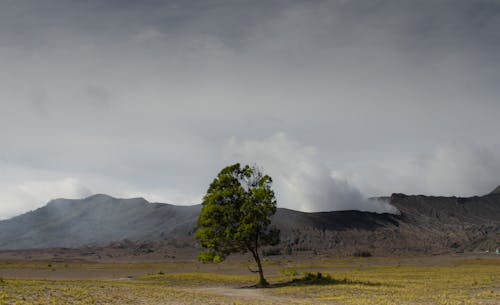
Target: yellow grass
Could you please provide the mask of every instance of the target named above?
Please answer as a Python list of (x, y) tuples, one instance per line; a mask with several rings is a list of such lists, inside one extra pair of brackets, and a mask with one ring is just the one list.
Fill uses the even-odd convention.
[[(256, 282), (256, 276), (249, 273), (243, 262), (228, 262), (215, 267), (192, 262), (176, 263), (138, 264), (61, 263), (12, 261), (8, 264), (0, 263), (0, 277), (3, 269), (22, 268), (67, 268), (75, 272), (87, 268), (102, 268), (112, 270), (123, 268), (154, 269), (158, 272), (145, 271), (144, 275), (129, 279), (97, 280), (55, 280), (4, 278), (0, 283), (0, 305), (5, 304), (500, 304), (500, 258), (491, 257), (480, 259), (410, 259), (382, 258), (289, 260), (285, 262), (274, 261), (267, 265), (268, 280), (276, 286), (266, 289), (247, 288)], [(320, 285), (309, 284), (291, 281), (309, 271), (329, 274), (334, 280)]]

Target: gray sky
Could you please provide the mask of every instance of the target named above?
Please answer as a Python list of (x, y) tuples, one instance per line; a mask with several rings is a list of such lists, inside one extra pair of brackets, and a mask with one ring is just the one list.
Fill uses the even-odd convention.
[(384, 211), (388, 209), (363, 198), (397, 192), (465, 196), (487, 193), (500, 183), (500, 1), (360, 1), (353, 0), (331, 1), (74, 1), (0, 0), (0, 219), (42, 206), (53, 197), (79, 198), (97, 192), (121, 197), (142, 196), (149, 200), (179, 204), (199, 203), (208, 185), (222, 167), (236, 161), (256, 163), (273, 176), (280, 206), (309, 211), (344, 209)]

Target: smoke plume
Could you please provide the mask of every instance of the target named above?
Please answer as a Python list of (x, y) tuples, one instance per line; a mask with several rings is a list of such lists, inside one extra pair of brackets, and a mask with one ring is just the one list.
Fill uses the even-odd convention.
[(365, 198), (361, 192), (342, 177), (334, 176), (331, 169), (318, 160), (316, 148), (311, 146), (305, 146), (291, 140), (283, 133), (278, 133), (270, 137), (262, 140), (253, 140), (239, 141), (233, 138), (229, 142), (226, 148), (226, 155), (229, 162), (239, 162), (251, 164), (256, 164), (263, 167), (264, 172), (270, 174), (273, 179), (277, 198), (280, 206), (308, 212), (340, 210), (357, 210), (384, 213), (398, 213), (396, 208), (381, 200), (372, 200)]

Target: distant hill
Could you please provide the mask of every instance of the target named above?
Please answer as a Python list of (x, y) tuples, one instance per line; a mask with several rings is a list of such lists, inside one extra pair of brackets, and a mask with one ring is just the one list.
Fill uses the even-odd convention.
[[(485, 196), (465, 198), (453, 197), (412, 196), (398, 194), (378, 199), (388, 201), (400, 211), (399, 215), (354, 211), (339, 211), (315, 213), (307, 213), (279, 208), (272, 221), (281, 231), (282, 244), (269, 250), (279, 253), (303, 251), (326, 252), (338, 255), (350, 255), (356, 251), (368, 251), (376, 255), (393, 255), (409, 253), (436, 253), (493, 249), (500, 246), (500, 194), (492, 193)], [(195, 249), (197, 245), (193, 235), (201, 205), (180, 206), (158, 203), (151, 203), (142, 198), (119, 199), (104, 195), (95, 195), (81, 200), (58, 199), (51, 201), (44, 207), (7, 220), (0, 221), (0, 249), (19, 249), (65, 247), (74, 248), (85, 246), (127, 245), (149, 242), (156, 247), (164, 246)]]
[(0, 249), (42, 248), (57, 247), (79, 247), (85, 245), (100, 245), (119, 240), (126, 239), (132, 240), (159, 239), (185, 227), (191, 230), (201, 206), (177, 206), (159, 203), (151, 203), (142, 198), (120, 199), (100, 194), (79, 200), (58, 199), (50, 201), (46, 206), (7, 220), (0, 221)]

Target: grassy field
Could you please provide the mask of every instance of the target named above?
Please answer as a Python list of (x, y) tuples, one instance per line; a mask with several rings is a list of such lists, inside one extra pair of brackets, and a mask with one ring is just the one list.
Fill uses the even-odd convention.
[(127, 263), (116, 264), (79, 261), (0, 261), (0, 304), (500, 304), (500, 257), (483, 257), (362, 258), (307, 258), (276, 258), (266, 262), (265, 270), (272, 287), (264, 289), (251, 288), (258, 278), (246, 269), (251, 264), (245, 260), (235, 260), (216, 265), (208, 265), (195, 262)]

